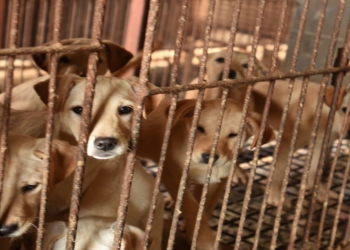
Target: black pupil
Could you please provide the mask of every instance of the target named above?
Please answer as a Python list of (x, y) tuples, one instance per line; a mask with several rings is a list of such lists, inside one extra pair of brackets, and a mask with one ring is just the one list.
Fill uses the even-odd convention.
[(342, 108), (343, 113), (346, 113), (347, 109), (348, 108), (343, 107), (345, 108)]
[(219, 58), (217, 58), (216, 61), (220, 63), (224, 63), (225, 59), (221, 57)]
[(199, 126), (197, 127), (197, 131), (201, 133), (205, 133), (205, 131), (203, 127)]
[(246, 63), (242, 65), (244, 68), (248, 68), (248, 64)]
[(27, 185), (23, 187), (22, 186), (22, 190), (24, 193), (29, 192), (34, 190), (38, 185), (37, 184), (35, 185)]
[(77, 107), (72, 108), (73, 112), (80, 115), (82, 113), (83, 109), (81, 106), (77, 106)]
[(132, 108), (128, 106), (123, 106), (119, 108), (119, 114), (122, 114), (120, 115), (124, 114), (128, 114), (132, 112)]
[(237, 134), (235, 133), (231, 133), (227, 136), (230, 138), (233, 138), (237, 136)]
[(68, 64), (70, 62), (67, 56), (64, 56), (60, 58), (60, 62), (63, 63)]

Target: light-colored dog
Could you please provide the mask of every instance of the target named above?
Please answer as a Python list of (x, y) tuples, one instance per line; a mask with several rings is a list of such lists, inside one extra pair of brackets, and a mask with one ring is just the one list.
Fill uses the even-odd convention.
[[(293, 92), (291, 99), (290, 108), (287, 117), (286, 123), (281, 141), (280, 149), (273, 178), (272, 186), (268, 201), (271, 204), (276, 206), (280, 200), (281, 190), (284, 173), (286, 169), (287, 160), (290, 149), (290, 145), (292, 138), (293, 129), (296, 119), (296, 114), (302, 83), (300, 80), (295, 80)], [(296, 142), (295, 149), (298, 149), (308, 145), (311, 136), (312, 126), (316, 113), (316, 106), (319, 94), (320, 85), (315, 83), (309, 82), (298, 134)], [(325, 134), (326, 124), (330, 109), (329, 107), (333, 96), (334, 89), (331, 86), (326, 89), (325, 103), (323, 106), (313, 155), (311, 163), (310, 173), (307, 185), (308, 190), (313, 187), (318, 166), (319, 157), (321, 152), (323, 139)], [(287, 98), (288, 86), (288, 81), (276, 81), (276, 83), (271, 101), (271, 104), (267, 121), (278, 131), (281, 119), (284, 105)], [(348, 97), (348, 91), (342, 88), (337, 104), (337, 110), (330, 139), (332, 143), (339, 135), (346, 108)], [(253, 97), (256, 104), (256, 111), (262, 114), (266, 98), (269, 82), (261, 82), (254, 85)], [(325, 186), (321, 185), (319, 192), (319, 197), (321, 200), (325, 190)], [(287, 196), (285, 207), (290, 207), (290, 202)], [(350, 127), (348, 124), (348, 130), (347, 137), (350, 133)]]
[[(103, 75), (109, 71), (112, 73), (124, 67), (125, 64), (132, 58), (132, 54), (117, 44), (111, 41), (103, 40), (102, 43), (106, 47), (98, 52), (98, 56), (97, 75)], [(48, 80), (50, 76), (46, 75), (38, 78), (27, 81), (19, 85), (15, 86), (12, 90), (11, 108), (19, 110), (42, 110), (46, 108), (33, 90), (33, 86), (39, 82)], [(89, 53), (89, 51), (75, 51), (73, 52), (60, 52), (58, 58), (57, 75), (74, 74), (82, 76), (86, 76)], [(39, 68), (50, 73), (51, 69), (51, 54), (33, 54), (33, 60)], [(87, 45), (91, 43), (91, 39), (83, 38), (72, 39), (63, 40), (59, 43), (63, 45)], [(0, 103), (4, 102), (5, 96), (3, 92), (0, 96)], [(52, 41), (44, 45), (47, 46), (54, 45)]]
[[(208, 59), (206, 65), (206, 73), (205, 77), (206, 83), (213, 83), (217, 81), (221, 81), (223, 78), (223, 73), (225, 65), (225, 58), (228, 50), (222, 50), (222, 51), (210, 54), (209, 53)], [(246, 53), (237, 51), (233, 51), (232, 56), (228, 78), (229, 79), (239, 79), (247, 77), (248, 65), (250, 55)], [(246, 93), (247, 85), (238, 85), (230, 88), (228, 97), (233, 99), (243, 104)], [(266, 75), (268, 71), (266, 67), (259, 61), (256, 58), (254, 61), (254, 66), (252, 76), (262, 76)], [(205, 90), (204, 100), (208, 100), (213, 99), (220, 98), (222, 94), (222, 88), (211, 88)], [(196, 99), (199, 91), (187, 91), (184, 99)], [(198, 84), (198, 78), (196, 78), (189, 84)], [(253, 102), (251, 102), (251, 110), (253, 110)]]
[[(1, 199), (0, 214), (0, 241), (1, 249), (8, 249), (21, 243), (17, 241), (19, 237), (25, 241), (27, 245), (32, 243), (31, 236), (26, 236), (26, 234), (35, 234), (35, 225), (38, 214), (40, 198), (42, 187), (42, 176), (44, 169), (44, 159), (45, 139), (37, 139), (30, 137), (10, 133), (8, 139), (8, 146), (6, 152), (6, 160), (3, 183), (3, 191)], [(50, 172), (48, 182), (49, 191), (53, 189), (56, 184), (69, 176), (74, 171), (75, 165), (76, 151), (74, 147), (65, 142), (57, 140), (53, 140), (51, 157)]]
[[(130, 146), (131, 127), (133, 111), (136, 107), (136, 86), (134, 82), (111, 77), (98, 76), (95, 91), (95, 97), (93, 103), (90, 131), (87, 148), (88, 159), (85, 167), (83, 189), (83, 196), (81, 202), (80, 217), (95, 216), (106, 218), (116, 218), (126, 161), (126, 157)], [(75, 75), (67, 75), (61, 78), (57, 93), (57, 105), (55, 111), (55, 120), (54, 137), (62, 139), (74, 144), (78, 141), (84, 100), (85, 79)], [(126, 222), (130, 225), (144, 229), (152, 196), (154, 180), (142, 167), (138, 161), (135, 166)], [(57, 185), (49, 199), (50, 211), (54, 214), (64, 212), (69, 206), (72, 183), (72, 177)], [(163, 218), (163, 200), (159, 195), (151, 236), (153, 240), (150, 249), (160, 249)], [(43, 82), (34, 86), (42, 101), (47, 104), (47, 92), (48, 82)], [(26, 131), (24, 125), (17, 129), (28, 133), (38, 130), (38, 123)], [(52, 216), (49, 212), (47, 216)]]
[[(242, 106), (238, 103), (232, 100), (228, 100), (225, 110), (222, 127), (216, 152), (214, 159), (213, 171), (210, 181), (209, 194), (206, 205), (206, 213), (210, 215), (221, 195), (227, 179), (229, 172), (233, 155), (233, 150), (237, 142), (237, 135), (242, 112)], [(188, 140), (195, 104), (195, 100), (183, 100), (178, 102), (177, 110), (176, 110), (163, 172), (162, 180), (173, 199), (176, 199), (182, 171), (182, 167), (185, 161)], [(203, 107), (197, 129), (197, 133), (189, 173), (188, 183), (193, 182), (200, 185), (204, 183), (211, 149), (215, 132), (216, 122), (220, 107), (220, 99), (203, 101)], [(155, 111), (151, 112), (142, 123), (140, 134), (140, 142), (137, 151), (138, 156), (149, 159), (155, 162), (159, 162), (161, 147), (164, 135), (169, 105), (167, 97), (158, 107)], [(191, 240), (196, 220), (196, 216), (198, 209), (198, 203), (188, 191), (185, 191), (184, 197), (182, 214), (186, 222), (187, 239)], [(214, 240), (213, 235), (208, 225), (208, 217), (204, 213), (198, 243), (198, 249), (212, 249)], [(253, 113), (248, 115), (243, 140), (247, 139), (253, 135), (255, 139), (252, 145), (254, 148), (260, 128), (260, 119), (259, 115)], [(274, 139), (274, 134), (271, 128), (267, 126), (264, 135), (263, 143), (267, 142)], [(236, 175), (245, 182), (247, 178), (243, 170), (237, 167)]]

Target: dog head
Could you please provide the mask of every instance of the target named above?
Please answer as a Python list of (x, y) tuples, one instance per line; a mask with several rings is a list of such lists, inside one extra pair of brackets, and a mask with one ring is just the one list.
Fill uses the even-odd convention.
[[(108, 70), (112, 73), (120, 69), (133, 57), (131, 53), (119, 45), (111, 41), (106, 40), (102, 40), (102, 44), (106, 47), (98, 52), (98, 56), (97, 75), (104, 75)], [(58, 58), (57, 74), (62, 75), (72, 73), (82, 76), (86, 76), (88, 63), (89, 51), (76, 51), (72, 52), (60, 52)], [(51, 71), (50, 64), (51, 54), (36, 54), (32, 56), (33, 60), (38, 67), (45, 71), (49, 72)], [(76, 38), (74, 39), (67, 39), (59, 41), (63, 45), (87, 45), (91, 44), (91, 39), (83, 38)], [(54, 45), (53, 41), (43, 45), (48, 46)]]
[[(137, 85), (135, 81), (130, 81), (112, 77), (98, 76), (96, 80), (95, 94), (94, 97), (87, 150), (88, 155), (98, 159), (110, 159), (125, 154), (128, 150), (130, 145), (133, 111), (136, 107), (136, 99)], [(57, 123), (60, 127), (60, 134), (72, 137), (74, 141), (79, 141), (79, 136), (81, 121), (81, 116), (83, 109), (86, 79), (72, 74), (58, 77), (56, 112)], [(43, 102), (47, 104), (48, 86), (49, 82), (45, 81), (33, 86)], [(147, 97), (146, 104), (147, 110), (151, 111), (151, 106), (147, 104)], [(58, 138), (65, 138), (65, 140), (72, 141), (64, 137), (60, 136)]]
[[(342, 124), (345, 118), (346, 113), (348, 108), (348, 104), (350, 96), (349, 95), (349, 89), (347, 89), (343, 87), (341, 87), (339, 96), (338, 97), (336, 104), (336, 113), (334, 121), (333, 130), (335, 129), (340, 132)], [(331, 107), (331, 105), (334, 93), (334, 87), (332, 86), (328, 86), (326, 90), (325, 98), (324, 103), (329, 107)], [(348, 121), (346, 125), (347, 131), (345, 137), (345, 139), (350, 139), (350, 119), (348, 119)]]
[[(223, 73), (225, 65), (225, 58), (228, 50), (222, 50), (222, 51), (210, 54), (208, 57), (206, 68), (206, 72), (208, 77), (207, 81), (212, 82), (222, 80), (223, 76)], [(246, 53), (236, 51), (232, 51), (232, 56), (228, 78), (231, 79), (238, 79), (247, 77), (248, 66), (249, 60), (250, 55)], [(267, 74), (268, 70), (263, 64), (255, 58), (254, 61), (254, 66), (252, 76), (263, 76)]]
[[(44, 155), (45, 143), (45, 138), (37, 139), (21, 135), (9, 134), (8, 147), (6, 153), (6, 163), (4, 177), (3, 187), (6, 192), (3, 192), (1, 199), (0, 218), (0, 236), (15, 237), (23, 234), (28, 231), (36, 220), (38, 214), (42, 184), (42, 174), (45, 169), (44, 166), (45, 153)], [(55, 185), (69, 176), (74, 171), (76, 162), (76, 148), (63, 141), (53, 140), (51, 158), (49, 180), (48, 179), (49, 190), (52, 190)]]
[[(216, 123), (220, 109), (221, 99), (204, 101), (197, 129), (190, 170), (191, 181), (192, 180), (198, 183), (204, 183), (205, 175), (215, 134)], [(242, 105), (228, 98), (224, 112), (221, 129), (213, 165), (213, 169), (211, 182), (219, 182), (220, 179), (228, 176), (234, 149), (237, 143), (237, 139), (240, 121), (242, 116)], [(195, 100), (183, 100), (179, 102), (174, 119), (174, 130), (176, 126), (185, 126), (189, 132), (195, 107)], [(260, 132), (261, 119), (259, 115), (255, 113), (248, 113), (242, 140), (245, 141), (252, 136), (255, 137), (251, 146), (253, 149), (257, 143), (257, 139)], [(274, 133), (271, 127), (267, 125), (263, 135), (263, 144), (267, 143), (275, 138)], [(187, 138), (182, 138), (178, 140), (184, 141)], [(185, 149), (187, 144), (184, 144)]]

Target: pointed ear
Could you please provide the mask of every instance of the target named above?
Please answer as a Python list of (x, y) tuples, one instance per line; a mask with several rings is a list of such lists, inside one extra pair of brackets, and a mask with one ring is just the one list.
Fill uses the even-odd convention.
[(131, 53), (124, 48), (117, 44), (111, 41), (107, 40), (103, 40), (102, 42), (105, 46), (108, 67), (110, 72), (112, 73), (122, 68), (133, 56)]
[[(49, 71), (50, 53), (42, 53), (38, 54), (34, 54), (32, 55), (32, 59), (37, 66), (41, 69), (47, 72), (49, 72)], [(53, 44), (53, 42), (50, 42), (43, 44), (43, 46), (49, 46)]]
[[(66, 142), (59, 140), (53, 140), (52, 145), (51, 159), (50, 166), (50, 171), (48, 184), (51, 191), (54, 187), (54, 186), (68, 177), (74, 172), (76, 165), (77, 146), (73, 146)], [(43, 160), (47, 157), (44, 153), (45, 145), (45, 140), (41, 141), (34, 152), (34, 156)]]
[[(181, 100), (177, 102), (177, 108), (175, 112), (173, 122), (173, 126), (174, 126), (183, 118), (189, 118), (193, 117), (194, 112), (196, 103), (196, 100), (192, 99), (184, 99), (186, 100)], [(165, 115), (168, 117), (170, 106), (165, 109)], [(204, 104), (202, 104), (203, 109), (204, 108)]]
[[(325, 96), (324, 103), (329, 107), (331, 107), (331, 105), (334, 93), (334, 87), (332, 86), (327, 86)], [(340, 93), (337, 100), (336, 106), (336, 110), (338, 110), (340, 109), (343, 102), (344, 97), (347, 93), (346, 88), (345, 88), (342, 86), (340, 90)]]
[[(246, 124), (246, 129), (247, 133), (251, 136), (254, 136), (250, 149), (254, 149), (256, 147), (257, 143), (261, 125), (261, 116), (258, 114), (253, 112), (248, 114)], [(267, 143), (275, 139), (275, 135), (273, 130), (268, 123), (266, 123), (265, 130), (263, 134), (262, 145)]]
[[(71, 90), (76, 84), (82, 78), (77, 75), (73, 74), (66, 74), (68, 75), (58, 76), (56, 79), (56, 104), (55, 111), (56, 113), (62, 110), (63, 110), (65, 102)], [(48, 105), (49, 89), (49, 83), (50, 79), (37, 83), (34, 87), (35, 92), (36, 92), (42, 101), (45, 105)]]

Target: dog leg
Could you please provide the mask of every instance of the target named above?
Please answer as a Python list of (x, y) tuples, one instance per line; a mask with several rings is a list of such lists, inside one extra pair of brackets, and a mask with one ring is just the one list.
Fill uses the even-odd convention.
[[(185, 220), (186, 232), (186, 237), (191, 243), (196, 222), (196, 218), (199, 207), (199, 205), (192, 194), (186, 189), (185, 189), (183, 197), (182, 210), (182, 214)], [(175, 166), (165, 164), (166, 167), (163, 172), (162, 181), (165, 185), (168, 191), (175, 201), (177, 196), (178, 190), (180, 183), (181, 175), (181, 171)], [(207, 250), (212, 249), (215, 241), (215, 235), (213, 231), (209, 226), (209, 220), (205, 212), (202, 217), (201, 226), (199, 232), (197, 244), (197, 249), (203, 249)]]

